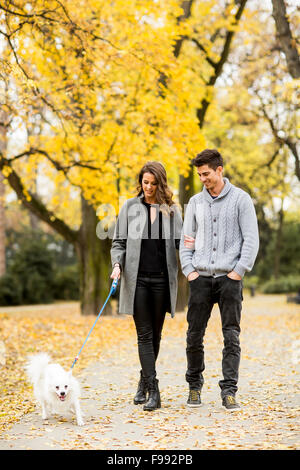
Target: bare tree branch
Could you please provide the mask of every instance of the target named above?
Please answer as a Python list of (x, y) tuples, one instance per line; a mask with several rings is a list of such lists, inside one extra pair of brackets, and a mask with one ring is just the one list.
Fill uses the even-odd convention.
[(101, 173), (101, 168), (86, 163), (74, 161), (69, 165), (64, 166), (50, 156), (49, 153), (42, 149), (31, 147), (31, 148), (11, 158), (7, 161), (12, 162), (26, 156), (28, 156), (36, 154), (40, 154), (46, 157), (51, 163), (55, 168), (58, 171), (62, 171), (65, 175), (67, 179), (68, 177), (67, 172), (72, 168), (78, 166), (76, 167), (86, 168), (91, 170), (100, 171)]
[(77, 243), (78, 236), (78, 232), (72, 229), (62, 220), (55, 216), (53, 212), (48, 210), (44, 204), (33, 194), (25, 189), (19, 176), (11, 166), (11, 162), (0, 154), (0, 171), (3, 171), (3, 169), (9, 167), (9, 172), (7, 179), (12, 189), (16, 192), (18, 199), (22, 201), (23, 205), (38, 217), (59, 233), (68, 241), (73, 244)]
[[(207, 85), (212, 87), (215, 85), (217, 78), (222, 74), (223, 67), (227, 60), (229, 55), (230, 49), (235, 33), (233, 30), (227, 30), (226, 36), (222, 52), (220, 58), (218, 62), (214, 64), (214, 72), (211, 76)], [(202, 128), (204, 123), (205, 116), (209, 106), (210, 102), (207, 98), (203, 98), (200, 106), (197, 110), (197, 115), (199, 123), (199, 127)], [(241, 0), (237, 11), (234, 18), (234, 25), (238, 24), (246, 5), (247, 0)]]
[[(177, 19), (178, 23), (179, 23), (187, 19), (191, 16), (191, 12), (194, 1), (195, 0), (190, 0), (188, 1), (183, 1), (182, 3), (183, 15), (182, 15)], [(179, 56), (183, 42), (186, 38), (185, 36), (181, 36), (176, 42), (174, 46), (174, 56), (177, 57)]]
[(273, 120), (268, 114), (264, 106), (262, 104), (262, 111), (265, 118), (269, 123), (272, 132), (275, 138), (281, 146), (282, 145), (286, 145), (292, 153), (294, 157), (295, 161), (295, 174), (299, 180), (300, 182), (300, 161), (299, 154), (298, 152), (296, 143), (292, 141), (293, 140), (289, 137), (281, 137), (278, 130), (275, 125), (274, 121)]

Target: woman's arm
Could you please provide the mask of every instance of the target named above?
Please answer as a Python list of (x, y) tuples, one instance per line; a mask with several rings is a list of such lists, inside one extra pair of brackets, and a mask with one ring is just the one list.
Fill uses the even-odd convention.
[(122, 206), (122, 207), (117, 220), (112, 243), (111, 252), (111, 259), (113, 270), (111, 277), (114, 278), (119, 278), (121, 272), (124, 268), (126, 252), (127, 240), (128, 225), (127, 214), (127, 202)]

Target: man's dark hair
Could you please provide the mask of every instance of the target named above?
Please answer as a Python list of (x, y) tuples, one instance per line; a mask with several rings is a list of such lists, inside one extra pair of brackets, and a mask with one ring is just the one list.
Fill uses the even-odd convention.
[(191, 162), (193, 166), (199, 167), (203, 165), (207, 165), (211, 168), (215, 170), (216, 170), (218, 166), (222, 166), (223, 168), (223, 159), (220, 153), (215, 149), (205, 149), (196, 156)]

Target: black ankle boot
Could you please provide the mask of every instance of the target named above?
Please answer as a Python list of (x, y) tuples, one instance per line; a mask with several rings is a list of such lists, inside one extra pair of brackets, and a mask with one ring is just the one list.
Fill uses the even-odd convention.
[(146, 411), (152, 411), (158, 408), (161, 408), (161, 404), (160, 393), (158, 386), (158, 380), (154, 377), (147, 379), (148, 390), (149, 394), (148, 400), (145, 404), (143, 408)]
[(142, 374), (142, 371), (140, 371), (140, 378), (136, 394), (134, 398), (134, 404), (142, 404), (146, 402), (146, 400), (147, 386), (146, 381)]

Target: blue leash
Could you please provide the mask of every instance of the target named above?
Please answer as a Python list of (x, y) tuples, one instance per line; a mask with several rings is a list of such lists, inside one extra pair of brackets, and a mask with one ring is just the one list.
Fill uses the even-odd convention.
[(114, 279), (108, 296), (103, 305), (103, 306), (98, 315), (83, 344), (77, 356), (76, 356), (72, 365), (71, 368), (72, 369), (78, 360), (79, 356), (89, 337), (96, 324), (108, 301), (111, 295), (116, 291), (118, 283), (118, 279)]

